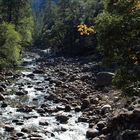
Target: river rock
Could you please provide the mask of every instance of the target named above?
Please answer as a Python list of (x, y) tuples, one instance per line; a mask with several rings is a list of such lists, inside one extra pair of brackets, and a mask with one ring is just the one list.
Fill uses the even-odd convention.
[(5, 98), (0, 92), (0, 101), (1, 101), (5, 100)]
[(66, 106), (65, 107), (65, 112), (70, 112), (71, 111), (71, 107), (68, 105)]
[(32, 72), (35, 74), (44, 74), (45, 72), (46, 71), (39, 69), (41, 70), (37, 69)]
[(89, 107), (90, 103), (91, 102), (87, 99), (84, 99), (82, 102), (81, 109), (85, 109)]
[(55, 83), (56, 86), (60, 86), (64, 83), (60, 80), (56, 79), (53, 79), (49, 82), (51, 83)]
[(98, 129), (101, 130), (105, 127), (106, 123), (105, 121), (99, 121), (97, 124)]
[(25, 136), (24, 135), (24, 133), (20, 132), (15, 134), (19, 137)]
[(10, 132), (14, 130), (14, 127), (10, 125), (6, 125), (4, 126), (5, 130), (5, 131)]
[(49, 124), (49, 123), (45, 121), (41, 121), (40, 120), (39, 125), (46, 126), (50, 125)]
[(79, 98), (84, 99), (88, 97), (88, 94), (86, 93), (84, 93), (79, 96), (81, 97)]
[(68, 73), (64, 71), (60, 71), (59, 73), (61, 77), (62, 76), (63, 77), (68, 76)]
[(40, 108), (36, 109), (38, 113), (45, 113), (45, 110), (43, 108)]
[(5, 90), (7, 86), (6, 84), (1, 84), (1, 85)]
[(79, 78), (83, 81), (90, 80), (91, 78), (91, 76), (87, 74), (80, 77), (82, 78)]
[(91, 98), (90, 101), (91, 104), (98, 104), (99, 102), (99, 98), (95, 97), (97, 98)]
[(32, 108), (27, 106), (23, 107), (19, 108), (18, 107), (17, 112), (23, 112), (27, 113), (32, 112)]
[(19, 96), (23, 96), (27, 94), (28, 93), (26, 93), (22, 91), (19, 91), (15, 93), (17, 94), (15, 95)]
[(87, 64), (84, 64), (83, 69), (82, 67), (82, 72), (90, 72), (91, 70), (91, 66)]
[(96, 82), (97, 86), (107, 86), (112, 85), (112, 81), (114, 76), (115, 76), (115, 74), (110, 72), (99, 72), (97, 75), (97, 77)]
[(3, 102), (1, 105), (2, 108), (5, 108), (9, 105), (7, 103)]
[(102, 114), (104, 114), (110, 111), (111, 109), (111, 105), (107, 104), (107, 105), (102, 106), (101, 111)]
[(15, 74), (11, 71), (8, 71), (4, 74), (7, 76), (13, 76)]
[(35, 87), (34, 86), (35, 90), (42, 91), (44, 90), (44, 87)]
[(86, 138), (94, 138), (98, 136), (99, 135), (99, 131), (98, 130), (93, 128), (94, 129), (89, 129), (86, 133)]
[(32, 73), (30, 74), (29, 74), (26, 76), (30, 78), (33, 79), (35, 75)]
[(61, 123), (67, 123), (68, 119), (69, 120), (68, 116), (63, 115), (59, 115), (55, 117), (57, 121), (59, 121)]
[(0, 92), (4, 92), (5, 90), (1, 85), (0, 88)]
[(28, 133), (31, 131), (27, 128), (23, 128), (22, 127), (21, 132)]
[(52, 100), (56, 99), (58, 97), (56, 95), (52, 93), (53, 94), (48, 95), (50, 96), (45, 96), (44, 98), (51, 101)]
[(78, 118), (78, 122), (88, 122), (88, 118), (84, 117), (82, 117), (82, 116)]
[(75, 108), (75, 112), (80, 112), (81, 111), (81, 107), (80, 106), (76, 106)]
[(133, 114), (134, 114), (140, 117), (140, 108), (136, 108), (133, 110)]

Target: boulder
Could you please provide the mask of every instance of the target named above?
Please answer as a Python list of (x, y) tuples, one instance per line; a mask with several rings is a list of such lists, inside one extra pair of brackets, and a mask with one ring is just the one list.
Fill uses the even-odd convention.
[(10, 125), (6, 125), (4, 126), (5, 130), (5, 131), (10, 132), (12, 132), (14, 129), (14, 127)]
[(93, 128), (94, 129), (89, 129), (86, 133), (86, 138), (94, 138), (98, 136), (99, 135), (99, 131), (98, 130)]
[(110, 72), (100, 72), (98, 73), (96, 79), (97, 77), (96, 81), (96, 85), (99, 86), (107, 86), (112, 85), (112, 81), (114, 76), (115, 76), (115, 74)]

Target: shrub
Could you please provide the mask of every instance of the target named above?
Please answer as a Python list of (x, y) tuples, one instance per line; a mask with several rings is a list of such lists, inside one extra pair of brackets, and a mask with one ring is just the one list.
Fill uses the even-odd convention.
[(0, 26), (0, 67), (7, 66), (13, 66), (18, 64), (20, 59), (20, 57), (21, 45), (20, 47), (21, 38), (20, 34), (16, 31), (15, 32), (15, 28), (14, 25), (7, 23), (2, 23)]
[(106, 62), (106, 64), (110, 64), (114, 63), (117, 64), (116, 77), (115, 75), (114, 83), (125, 92), (128, 92), (129, 87), (133, 87), (133, 89), (137, 89), (139, 88), (140, 76), (140, 29), (139, 31), (140, 23), (140, 10), (138, 7), (138, 0), (116, 0), (118, 1), (110, 0), (105, 0), (105, 9), (103, 13), (99, 15), (96, 21), (96, 29), (98, 33), (98, 38), (100, 50), (103, 52), (104, 58), (104, 62)]

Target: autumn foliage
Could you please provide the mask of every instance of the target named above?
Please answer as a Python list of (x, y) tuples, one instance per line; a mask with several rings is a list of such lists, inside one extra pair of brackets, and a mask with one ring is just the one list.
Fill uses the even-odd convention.
[(81, 24), (77, 26), (78, 30), (78, 31), (80, 34), (81, 35), (90, 35), (96, 33), (95, 28), (93, 26), (89, 26), (89, 27), (85, 24)]

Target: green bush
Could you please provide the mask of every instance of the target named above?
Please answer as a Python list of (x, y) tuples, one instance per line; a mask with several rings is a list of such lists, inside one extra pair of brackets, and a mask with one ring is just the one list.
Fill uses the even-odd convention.
[(21, 40), (21, 38), (20, 34), (16, 31), (15, 32), (15, 28), (14, 25), (7, 23), (2, 23), (0, 26), (0, 67), (7, 66), (11, 67), (9, 66), (17, 65), (19, 62), (21, 54), (20, 55), (21, 48), (20, 44)]
[[(116, 75), (114, 81), (115, 85), (120, 88), (125, 92), (128, 92), (129, 87), (133, 87), (133, 89), (137, 89), (140, 88), (139, 86), (140, 78), (140, 30), (140, 9), (134, 7), (137, 7), (138, 0), (120, 0), (122, 1), (116, 0), (118, 1), (110, 0), (105, 0), (105, 8), (104, 12), (97, 17), (96, 24), (96, 28), (98, 32), (98, 37), (99, 47), (102, 52), (104, 57), (104, 61), (106, 64), (110, 64), (115, 63), (117, 66)], [(131, 92), (133, 91), (132, 89)]]

